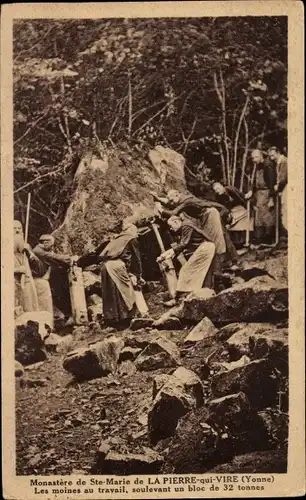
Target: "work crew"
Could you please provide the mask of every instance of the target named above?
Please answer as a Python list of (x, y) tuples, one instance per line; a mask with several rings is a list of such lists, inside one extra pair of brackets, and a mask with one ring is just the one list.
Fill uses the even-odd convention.
[(230, 214), (229, 210), (219, 203), (206, 200), (201, 200), (191, 195), (184, 195), (175, 190), (170, 190), (167, 195), (168, 205), (171, 209), (163, 207), (161, 203), (158, 207), (161, 215), (169, 218), (172, 215), (177, 215), (184, 214), (198, 221), (199, 227), (205, 231), (209, 238), (214, 244), (216, 257), (214, 260), (214, 266), (221, 272), (225, 258), (229, 257), (228, 265), (236, 264), (238, 259), (237, 252), (222, 222), (227, 220)]

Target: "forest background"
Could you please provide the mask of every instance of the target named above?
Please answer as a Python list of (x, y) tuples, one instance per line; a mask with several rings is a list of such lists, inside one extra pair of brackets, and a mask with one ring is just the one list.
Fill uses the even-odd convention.
[(15, 216), (25, 223), (27, 195), (31, 191), (31, 221), (33, 233), (52, 232), (62, 224), (75, 189), (74, 176), (80, 162), (88, 150), (103, 151), (132, 151), (144, 159), (149, 150), (159, 145), (171, 148), (185, 156), (187, 172), (196, 173), (198, 165), (203, 162), (212, 169), (213, 176), (227, 184), (243, 188), (248, 166), (249, 150), (256, 147), (265, 148), (273, 144), (286, 152), (287, 144), (287, 21), (285, 17), (244, 17), (83, 20), (22, 20), (14, 22), (13, 42), (14, 58), (14, 195)]

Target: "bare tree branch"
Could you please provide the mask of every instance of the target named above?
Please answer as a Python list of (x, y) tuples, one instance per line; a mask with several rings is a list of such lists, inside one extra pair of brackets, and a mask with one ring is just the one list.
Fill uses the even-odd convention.
[(38, 119), (33, 122), (24, 134), (14, 141), (14, 145), (18, 144), (21, 140), (25, 138), (29, 133), (39, 122), (43, 120), (48, 113), (50, 109), (49, 107)]
[(140, 127), (135, 131), (133, 132), (132, 136), (136, 135), (136, 134), (152, 121), (152, 120), (158, 116), (174, 102), (182, 96), (184, 92), (178, 96), (173, 98), (169, 101), (156, 113), (151, 117)]
[(243, 183), (245, 174), (245, 170), (247, 161), (248, 150), (249, 146), (249, 135), (248, 124), (244, 115), (243, 120), (244, 127), (245, 133), (245, 146), (242, 161), (242, 169), (240, 183), (240, 191), (244, 190), (243, 189)]
[(236, 172), (237, 162), (237, 156), (238, 144), (241, 126), (248, 106), (250, 98), (249, 93), (246, 98), (245, 102), (240, 115), (237, 127), (235, 140), (234, 149), (234, 155), (232, 171), (232, 176), (231, 183), (234, 187), (235, 183)]
[(63, 168), (62, 166), (57, 169), (47, 173), (41, 175), (32, 180), (20, 187), (15, 190), (14, 193), (15, 194), (23, 190), (39, 181), (44, 178), (50, 177), (55, 174), (63, 170)]

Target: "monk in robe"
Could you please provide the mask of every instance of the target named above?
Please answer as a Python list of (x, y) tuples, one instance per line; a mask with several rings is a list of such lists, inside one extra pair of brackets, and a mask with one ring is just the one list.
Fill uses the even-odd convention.
[(177, 299), (193, 291), (200, 290), (202, 287), (213, 288), (212, 274), (208, 272), (211, 270), (216, 248), (206, 232), (198, 227), (189, 219), (182, 220), (179, 216), (171, 216), (168, 220), (168, 224), (171, 230), (180, 236), (179, 242), (174, 243), (170, 246), (173, 247), (160, 255), (160, 260), (174, 257), (182, 253), (187, 261), (181, 268), (179, 273), (176, 293), (176, 297), (165, 303), (166, 306), (172, 307), (177, 303)]
[(19, 221), (15, 220), (14, 223), (14, 271), (15, 293), (15, 306), (16, 314), (21, 314), (24, 312), (38, 311), (38, 302), (36, 290), (30, 266), (29, 261), (35, 261), (35, 257), (29, 249), (29, 246), (25, 244), (22, 225)]
[(230, 264), (236, 264), (238, 259), (237, 251), (233, 244), (227, 231), (222, 223), (222, 218), (225, 223), (230, 214), (229, 210), (219, 203), (206, 200), (201, 200), (191, 195), (184, 195), (175, 190), (170, 190), (167, 195), (168, 205), (173, 209), (163, 208), (160, 203), (159, 209), (161, 214), (167, 217), (175, 215), (185, 214), (193, 219), (197, 220), (200, 228), (206, 231), (210, 239), (215, 245), (216, 258), (214, 260), (214, 266), (218, 266), (218, 272), (222, 270), (222, 266), (227, 256)]
[(54, 237), (48, 233), (39, 237), (39, 242), (33, 250), (33, 252), (39, 260), (40, 264), (33, 272), (34, 280), (37, 292), (39, 310), (49, 312), (53, 318), (53, 300), (49, 281), (52, 267), (60, 267), (68, 269), (73, 259), (68, 255), (57, 253), (54, 252)]
[(100, 255), (102, 264), (101, 269), (103, 312), (105, 324), (109, 326), (114, 326), (120, 329), (128, 325), (136, 313), (136, 303), (134, 287), (142, 284), (142, 268), (137, 237), (138, 234), (136, 226), (123, 220), (122, 227), (122, 232), (108, 243)]
[(219, 182), (214, 182), (213, 188), (217, 196), (217, 200), (231, 212), (231, 221), (228, 229), (231, 233), (231, 235), (237, 244), (241, 246), (244, 242), (246, 230), (253, 231), (253, 219), (248, 215), (246, 195), (240, 192), (236, 187), (230, 186), (224, 186)]
[(287, 158), (281, 153), (279, 149), (275, 147), (271, 147), (268, 151), (269, 156), (271, 160), (275, 163), (274, 177), (272, 181), (273, 183), (274, 197), (279, 196), (281, 204), (280, 209), (280, 213), (277, 215), (280, 217), (281, 227), (282, 232), (287, 236), (287, 189), (288, 175)]
[(273, 243), (275, 236), (275, 231), (276, 215), (273, 197), (275, 195), (274, 188), (275, 168), (269, 159), (265, 159), (262, 151), (256, 149), (252, 151), (251, 158), (252, 156), (253, 167), (250, 179), (248, 196), (251, 195), (255, 205), (254, 236), (254, 240), (259, 243)]

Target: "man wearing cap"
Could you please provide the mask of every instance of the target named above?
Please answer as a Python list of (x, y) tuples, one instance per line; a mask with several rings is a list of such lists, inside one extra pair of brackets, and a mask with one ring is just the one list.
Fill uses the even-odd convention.
[(33, 250), (34, 255), (40, 260), (40, 266), (38, 266), (32, 271), (37, 292), (39, 310), (47, 311), (51, 313), (53, 318), (53, 302), (49, 280), (52, 266), (69, 268), (72, 258), (72, 257), (64, 254), (54, 253), (54, 237), (48, 234), (44, 234), (39, 239), (39, 243)]

